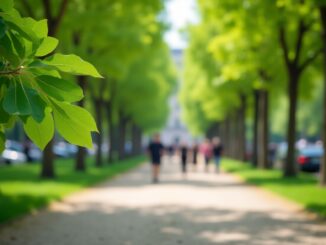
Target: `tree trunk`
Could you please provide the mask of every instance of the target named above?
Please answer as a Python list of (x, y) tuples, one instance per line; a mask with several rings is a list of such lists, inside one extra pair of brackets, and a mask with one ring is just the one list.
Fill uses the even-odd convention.
[(229, 116), (227, 116), (224, 121), (224, 143), (223, 141), (224, 145), (224, 155), (228, 157), (230, 157), (230, 136), (231, 138), (230, 131), (230, 123)]
[[(78, 146), (78, 149), (75, 161), (75, 169), (76, 171), (85, 172), (86, 170), (85, 158), (86, 156), (86, 148), (84, 147)], [(81, 87), (84, 92), (85, 92), (86, 88), (86, 77), (82, 76), (78, 76), (77, 78), (79, 86)], [(82, 100), (81, 100), (77, 103), (79, 107), (84, 107), (85, 101), (84, 97)]]
[(135, 156), (139, 154), (139, 143), (140, 143), (138, 138), (139, 136), (139, 130), (136, 124), (134, 123), (132, 123), (131, 130), (132, 147), (132, 155)]
[(115, 161), (116, 160), (116, 156), (118, 145), (118, 130), (116, 124), (114, 123), (113, 116), (113, 108), (112, 101), (108, 102), (106, 107), (107, 111), (108, 133), (108, 140), (109, 144), (108, 157), (108, 162), (111, 163)]
[(239, 116), (238, 125), (238, 159), (241, 161), (246, 161), (246, 125), (245, 121), (246, 109), (246, 97), (243, 95), (241, 95), (241, 105), (239, 109), (239, 111), (238, 118)]
[(42, 166), (41, 169), (41, 177), (44, 178), (50, 179), (55, 177), (54, 162), (54, 155), (52, 149), (54, 140), (52, 139), (45, 148), (43, 152)]
[(320, 183), (322, 186), (326, 186), (326, 6), (321, 6), (320, 8), (320, 12), (322, 25), (323, 31), (322, 35), (323, 51), (324, 64), (323, 65), (324, 79), (323, 106), (323, 111), (324, 109), (323, 115), (323, 119), (322, 136), (323, 142), (324, 154), (322, 159), (320, 177)]
[(102, 107), (103, 103), (102, 99), (93, 99), (93, 103), (94, 107), (96, 120), (98, 129), (100, 133), (96, 134), (96, 141), (97, 147), (96, 151), (95, 166), (97, 167), (101, 167), (103, 164), (103, 156), (102, 152), (103, 144), (103, 138), (102, 136), (103, 128), (102, 124), (103, 120), (103, 115), (102, 111), (103, 109)]
[(259, 112), (259, 90), (254, 90), (254, 113), (253, 132), (253, 138), (252, 157), (252, 163), (253, 167), (257, 167), (258, 165), (258, 130)]
[(126, 125), (127, 123), (125, 118), (121, 117), (120, 118), (120, 122), (118, 126), (119, 137), (118, 150), (118, 158), (119, 160), (123, 160), (124, 159), (126, 155), (125, 152), (126, 134)]
[(264, 90), (260, 90), (259, 93), (259, 98), (258, 127), (258, 164), (259, 168), (263, 169), (267, 169), (269, 167), (268, 160), (268, 144), (269, 140), (268, 133), (269, 135), (268, 120), (268, 91)]
[[(57, 16), (54, 17), (52, 14), (52, 10), (51, 6), (50, 1), (43, 1), (44, 15), (46, 19), (50, 20), (48, 24), (48, 30), (49, 36), (56, 37), (58, 30), (66, 11), (68, 4), (69, 0), (63, 0), (61, 3)], [(54, 141), (52, 138), (51, 140), (45, 148), (43, 152), (42, 163), (41, 177), (44, 178), (50, 178), (50, 179), (55, 177), (54, 163), (54, 159), (53, 146)], [(51, 54), (55, 53), (53, 51)]]
[(137, 138), (136, 149), (137, 155), (143, 154), (142, 153), (142, 132), (141, 128), (137, 127)]
[(288, 130), (287, 139), (288, 145), (288, 149), (287, 154), (286, 161), (284, 165), (284, 171), (283, 173), (284, 177), (292, 177), (297, 175), (297, 165), (295, 159), (296, 151), (295, 147), (296, 139), (296, 113), (298, 94), (298, 86), (299, 78), (298, 74), (296, 70), (293, 70), (289, 72), (289, 74), (288, 95), (289, 99), (289, 109)]
[(237, 144), (238, 140), (238, 131), (237, 120), (237, 116), (235, 113), (231, 113), (233, 114), (230, 117), (230, 137), (229, 141), (230, 145), (230, 153), (232, 158), (237, 159), (238, 148)]

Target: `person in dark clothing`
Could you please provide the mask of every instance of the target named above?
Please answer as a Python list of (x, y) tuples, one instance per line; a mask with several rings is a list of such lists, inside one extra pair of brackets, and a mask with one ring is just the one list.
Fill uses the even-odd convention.
[(181, 156), (182, 172), (185, 174), (187, 171), (187, 161), (188, 149), (186, 145), (187, 144), (182, 144), (180, 150)]
[(148, 149), (148, 153), (151, 161), (152, 167), (152, 171), (153, 183), (157, 183), (158, 181), (159, 172), (160, 168), (161, 160), (162, 154), (163, 156), (164, 147), (160, 141), (160, 137), (157, 133), (156, 135), (154, 135), (152, 142), (149, 144)]
[(195, 166), (197, 165), (197, 161), (198, 149), (199, 149), (197, 144), (196, 142), (193, 146), (192, 151), (193, 160), (192, 158), (193, 161), (192, 162), (194, 165)]
[(220, 168), (220, 163), (223, 150), (223, 147), (219, 138), (217, 137), (216, 136), (213, 140), (213, 154), (216, 168), (216, 172), (218, 173)]

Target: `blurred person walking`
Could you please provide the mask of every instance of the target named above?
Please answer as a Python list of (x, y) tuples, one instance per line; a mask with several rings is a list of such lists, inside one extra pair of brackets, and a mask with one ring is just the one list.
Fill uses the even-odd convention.
[(212, 142), (213, 146), (213, 153), (215, 165), (216, 168), (215, 169), (218, 174), (220, 170), (220, 163), (223, 150), (223, 145), (222, 147), (221, 141), (219, 137), (214, 137)]
[(160, 140), (160, 136), (159, 134), (155, 134), (153, 137), (153, 138), (148, 147), (148, 154), (150, 158), (152, 166), (152, 179), (153, 183), (158, 183), (159, 171), (160, 173), (161, 158), (163, 154), (164, 150), (164, 147)]
[(184, 143), (182, 143), (180, 149), (181, 159), (182, 173), (185, 174), (187, 173), (187, 163), (188, 149), (187, 145)]
[(204, 157), (205, 165), (205, 170), (208, 171), (209, 162), (210, 162), (212, 155), (212, 147), (211, 143), (209, 139), (205, 139), (203, 143), (201, 145), (200, 150)]
[(192, 151), (192, 158), (193, 156), (192, 162), (194, 166), (195, 169), (197, 165), (198, 147), (199, 148), (197, 143), (196, 142), (193, 144)]

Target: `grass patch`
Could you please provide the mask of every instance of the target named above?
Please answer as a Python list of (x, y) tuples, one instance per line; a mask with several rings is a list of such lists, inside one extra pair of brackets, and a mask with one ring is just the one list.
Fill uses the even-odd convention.
[(87, 173), (74, 172), (74, 159), (60, 159), (56, 161), (55, 166), (57, 178), (53, 180), (44, 180), (39, 177), (40, 169), (40, 164), (37, 163), (12, 166), (4, 166), (0, 167), (0, 224), (20, 216), (31, 212), (47, 205), (54, 200), (59, 200), (69, 194), (111, 178), (119, 174), (127, 171), (139, 165), (144, 161), (144, 157), (137, 157), (126, 160), (117, 162), (110, 165), (106, 165), (101, 168), (95, 168), (93, 159), (87, 159)]
[(222, 163), (222, 169), (229, 173), (233, 173), (239, 176), (247, 182), (267, 189), (304, 206), (307, 210), (312, 211), (324, 218), (326, 218), (326, 188), (319, 187), (317, 178), (311, 174), (305, 173), (300, 173), (297, 178), (283, 178), (281, 170), (264, 170), (256, 169), (247, 164), (235, 160), (225, 159)]

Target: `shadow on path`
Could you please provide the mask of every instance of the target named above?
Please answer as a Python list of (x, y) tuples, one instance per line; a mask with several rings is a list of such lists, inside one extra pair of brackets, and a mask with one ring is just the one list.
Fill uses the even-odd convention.
[(146, 165), (130, 173), (102, 185), (74, 195), (61, 202), (52, 205), (50, 210), (41, 212), (36, 215), (27, 217), (0, 231), (0, 245), (7, 245), (108, 245), (176, 245), (180, 244), (191, 245), (208, 245), (215, 244), (238, 245), (321, 245), (326, 244), (326, 226), (316, 221), (309, 219), (282, 201), (263, 195), (257, 189), (239, 182), (230, 175), (199, 172), (189, 174), (186, 180), (178, 171), (178, 165), (166, 164), (163, 170), (161, 183), (157, 185), (150, 184), (150, 167)]
[[(288, 213), (278, 212), (265, 213), (261, 212), (245, 212), (214, 208), (202, 208), (196, 209), (185, 206), (156, 206), (148, 208), (107, 207), (106, 205), (94, 203), (84, 204), (63, 204), (65, 211), (47, 213), (42, 220), (35, 219), (25, 231), (25, 235), (21, 236), (20, 232), (8, 236), (0, 240), (2, 245), (17, 244), (44, 244), (45, 240), (47, 245), (62, 244), (117, 244), (140, 245), (167, 244), (224, 244), (228, 245), (249, 244), (316, 244), (320, 245), (326, 242), (325, 227), (319, 227), (317, 223), (302, 220), (289, 218)], [(33, 226), (38, 227), (37, 234), (33, 234)], [(49, 224), (47, 220), (56, 220)]]

